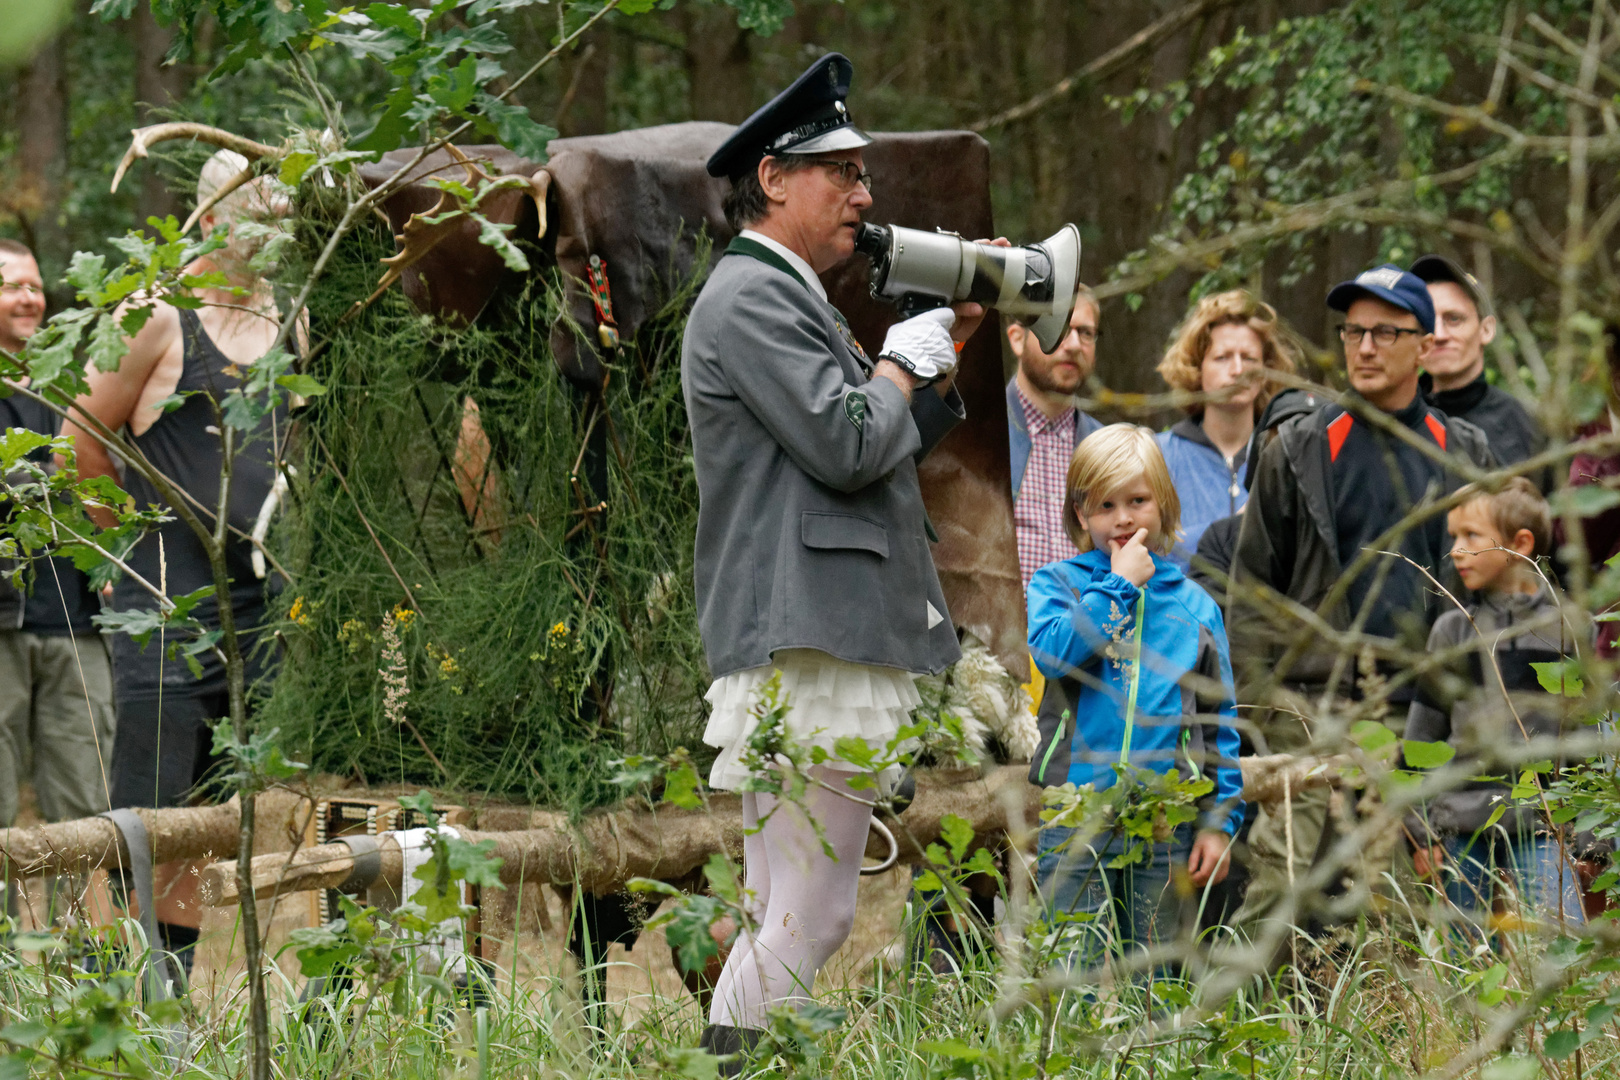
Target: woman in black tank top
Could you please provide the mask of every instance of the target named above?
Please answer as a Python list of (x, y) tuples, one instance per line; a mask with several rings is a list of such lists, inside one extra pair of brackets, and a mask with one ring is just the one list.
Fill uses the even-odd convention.
[[(215, 412), (242, 377), (213, 341), (194, 310), (177, 309), (182, 333), (183, 367), (175, 392), (186, 397), (182, 405), (160, 415), (147, 430), (130, 438), (155, 468), (196, 500), (192, 508), (207, 523), (218, 504), (222, 443)], [(286, 435), (286, 409), (279, 407), (249, 432), (238, 434), (227, 513), (231, 528), (249, 535), (275, 479), (279, 447)], [(224, 665), (212, 654), (202, 655), (203, 677), (194, 677), (183, 660), (167, 660), (153, 644), (143, 652), (125, 635), (115, 637), (116, 677), (119, 700), (157, 697), (158, 692), (203, 693), (225, 690)], [(168, 596), (181, 596), (215, 583), (205, 549), (191, 529), (177, 517), (148, 532), (129, 555), (130, 566), (153, 584), (163, 580)], [(279, 589), (280, 579), (260, 580), (252, 567), (252, 543), (243, 536), (230, 535), (225, 553), (231, 578), (231, 599), (250, 681), (263, 671), (251, 653), (266, 607), (266, 588)], [(152, 598), (127, 578), (114, 587), (114, 609), (150, 608)], [(133, 470), (127, 470), (123, 485), (139, 505), (166, 505), (154, 487)], [(193, 614), (210, 630), (219, 627), (217, 600), (210, 597), (197, 606)]]

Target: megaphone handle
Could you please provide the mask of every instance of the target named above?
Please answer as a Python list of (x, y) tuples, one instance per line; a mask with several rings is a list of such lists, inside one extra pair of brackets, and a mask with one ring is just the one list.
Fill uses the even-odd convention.
[(945, 297), (919, 293), (909, 292), (902, 295), (897, 302), (897, 309), (902, 319), (909, 319), (924, 312), (951, 305), (951, 300)]

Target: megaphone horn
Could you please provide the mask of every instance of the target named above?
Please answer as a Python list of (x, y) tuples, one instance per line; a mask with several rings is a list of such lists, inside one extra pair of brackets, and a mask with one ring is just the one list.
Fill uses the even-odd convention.
[(1081, 241), (1078, 229), (1070, 223), (1045, 241), (1021, 247), (1002, 247), (968, 242), (955, 233), (863, 224), (857, 232), (856, 247), (871, 258), (870, 286), (873, 297), (895, 303), (906, 314), (963, 301), (977, 302), (1016, 317), (1032, 319), (1030, 326), (1045, 351), (1051, 352), (1066, 335), (1078, 284)]

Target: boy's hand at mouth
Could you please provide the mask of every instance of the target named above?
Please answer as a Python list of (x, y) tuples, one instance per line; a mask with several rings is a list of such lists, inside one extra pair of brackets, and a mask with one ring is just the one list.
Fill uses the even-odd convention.
[(1145, 543), (1148, 533), (1147, 528), (1140, 528), (1122, 544), (1117, 538), (1109, 541), (1112, 571), (1140, 588), (1155, 575), (1155, 565)]

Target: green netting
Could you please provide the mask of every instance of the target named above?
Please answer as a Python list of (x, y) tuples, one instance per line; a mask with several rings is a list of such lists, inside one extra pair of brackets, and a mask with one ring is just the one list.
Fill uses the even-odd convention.
[[(578, 466), (589, 425), (583, 400), (557, 373), (547, 339), (561, 312), (557, 279), (537, 272), (520, 290), (498, 298), (473, 329), (449, 330), (417, 314), (396, 289), (342, 328), (312, 370), (330, 389), (300, 416), (293, 487), (276, 542), (293, 580), (274, 609), (285, 645), (283, 665), (259, 713), (263, 725), (280, 727), (288, 749), (315, 768), (378, 783), (410, 782), (579, 810), (616, 798), (609, 762), (625, 753), (701, 747), (701, 696), (708, 683), (695, 623), (691, 566), (697, 502), (679, 382), (679, 338), (697, 281), (669, 281), (664, 308), (615, 359), (599, 433), (607, 435), (607, 491), (595, 492)], [(310, 306), (316, 338), (377, 280), (378, 258), (393, 251), (385, 233), (359, 233), (344, 246)], [(494, 505), (469, 516), (452, 472), (465, 399), (472, 396), (494, 453)], [(396, 569), (423, 613), (397, 619), (407, 689), (401, 709), (388, 706), (383, 622), (390, 612), (409, 609)], [(605, 499), (605, 514), (580, 512)]]

